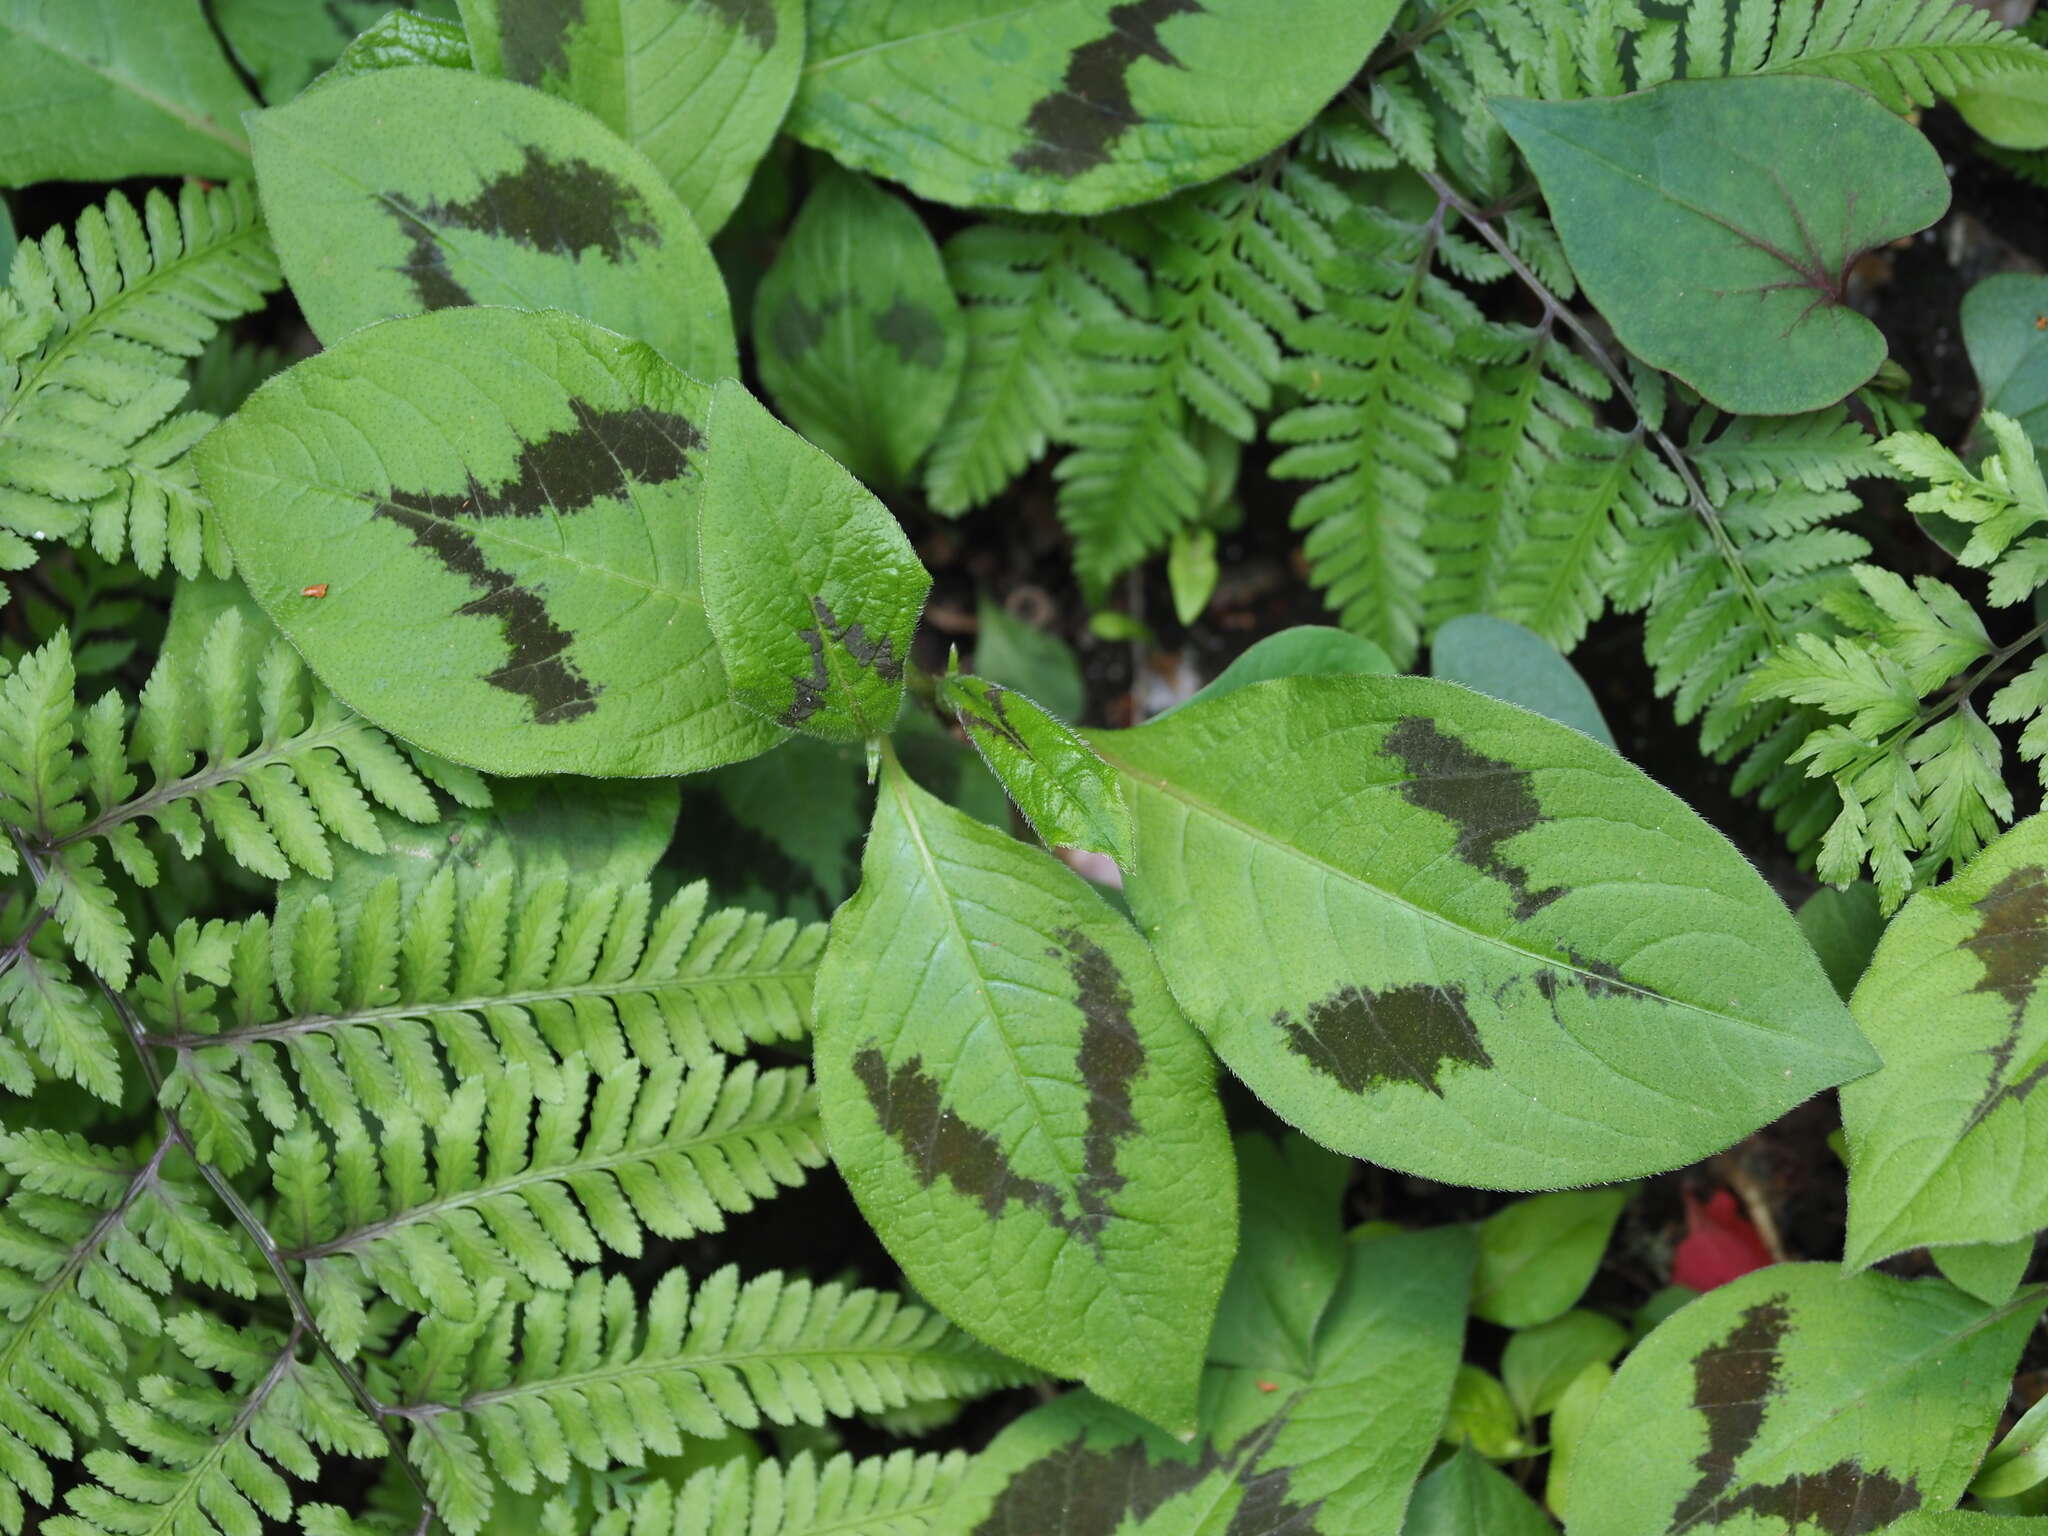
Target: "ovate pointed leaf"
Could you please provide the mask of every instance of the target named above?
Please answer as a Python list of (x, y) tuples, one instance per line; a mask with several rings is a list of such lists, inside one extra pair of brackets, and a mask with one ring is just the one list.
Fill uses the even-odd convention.
[(1874, 1059), (1782, 903), (1741, 855), (1684, 804), (1606, 748), (1559, 724), (1439, 681), (1360, 676), (1287, 678), (1198, 702), (1139, 729), (1090, 738), (1128, 780), (1140, 854), (1127, 890), (1178, 999), (1230, 1068), (1283, 1116), (1327, 1146), (1432, 1178), (1489, 1187), (1540, 1188), (1608, 1181), (1687, 1163), (1729, 1144), (1821, 1089), (1872, 1068)]
[(955, 675), (940, 681), (940, 700), (950, 707), (982, 757), (1042, 839), (1050, 846), (1077, 848), (1106, 854), (1124, 864), (1130, 861), (1133, 829), (1120, 778), (1075, 732), (1022, 695), (973, 675)]
[(927, 0), (915, 5), (858, 0), (810, 0), (811, 43), (790, 125), (796, 135), (847, 165), (904, 183), (922, 197), (957, 204), (1085, 214), (1154, 199), (1244, 166), (1294, 135), (1358, 72), (1396, 13), (1393, 0), (1289, 0), (1282, 18), (1266, 0), (1058, 0), (1022, 7), (981, 0)]
[(1991, 1309), (1940, 1280), (1911, 1282), (1872, 1273), (1845, 1279), (1833, 1266), (1801, 1264), (1760, 1269), (1704, 1295), (1666, 1320), (1624, 1360), (1573, 1457), (1568, 1536), (1640, 1536), (1645, 1531), (1783, 1536), (1875, 1531), (1914, 1511), (1947, 1509), (1962, 1496), (1998, 1422), (2021, 1346), (2043, 1306), (2041, 1290)]
[(2037, 1151), (2048, 1129), (2048, 819), (2036, 816), (2014, 826), (1945, 885), (1915, 894), (1892, 921), (1851, 1001), (1859, 1023), (1885, 1060), (1882, 1070), (1843, 1090), (1842, 1105), (1850, 1168), (1847, 1261), (1860, 1267), (1917, 1245), (2012, 1242), (2048, 1225), (2048, 1166)]
[(1588, 295), (1630, 351), (1689, 382), (1713, 404), (1738, 413), (1788, 414), (1832, 405), (1873, 375), (1887, 353), (1879, 329), (1848, 306), (1846, 287), (1861, 254), (1929, 226), (1946, 210), (1950, 191), (1939, 155), (1919, 132), (1862, 91), (1834, 80), (1789, 76), (1680, 82), (1621, 97), (1570, 102), (1496, 99), (1492, 107), (1534, 170), (1574, 270)]
[(732, 703), (697, 587), (696, 522), (710, 394), (652, 352), (568, 314), (465, 307), (364, 330), (271, 380), (200, 447), (201, 473), (253, 594), (329, 686), (373, 721), (444, 756), (500, 773), (678, 774), (749, 756), (774, 743), (776, 729)]
[(533, 4), (510, 0), (462, 0), (464, 18), (478, 70), (543, 89), (585, 108), (646, 155), (674, 187), (706, 236), (716, 232), (737, 205), (757, 162), (773, 140), (793, 96), (805, 44), (802, 0), (579, 0), (574, 4)]
[(705, 380), (735, 372), (736, 361), (725, 287), (702, 236), (679, 199), (645, 157), (576, 107), (531, 89), (457, 70), (417, 66), (370, 72), (320, 88), (251, 120), (259, 189), (286, 274), (314, 332), (327, 344), (375, 321), (465, 304), (569, 310), (656, 349), (674, 365)]
[(900, 710), (908, 650), (931, 580), (892, 514), (837, 463), (780, 423), (735, 381), (726, 379), (716, 389), (713, 406), (715, 448), (706, 472), (701, 530), (702, 578), (707, 611), (739, 703), (777, 724), (829, 739), (868, 739), (888, 731)]
[(1471, 1248), (1457, 1229), (1379, 1237), (1356, 1245), (1314, 1337), (1313, 1356), (1302, 1369), (1242, 1370), (1217, 1364), (1204, 1375), (1199, 1435), (1184, 1446), (1085, 1392), (1071, 1394), (1010, 1425), (981, 1456), (934, 1528), (953, 1536), (1107, 1536), (1136, 1531), (1159, 1536), (1397, 1536), (1413, 1488), (1442, 1424), (1462, 1342), (1462, 1306)]
[(1468, 1446), (1461, 1449), (1419, 1482), (1402, 1528), (1403, 1536), (1554, 1536), (1556, 1528), (1538, 1506), (1509, 1478)]
[(1999, 273), (1975, 284), (1965, 296), (1961, 308), (1962, 335), (1982, 391), (1985, 408), (2016, 418), (2037, 448), (2048, 447), (2048, 328), (2035, 323), (2048, 311), (2048, 276), (2020, 273)]
[(754, 298), (753, 333), (763, 384), (788, 419), (866, 482), (886, 489), (905, 485), (942, 425), (956, 393), (966, 353), (965, 324), (937, 246), (922, 220), (905, 202), (858, 175), (832, 170), (814, 187)]
[(1962, 1290), (1988, 1304), (1998, 1305), (2009, 1299), (2019, 1287), (2032, 1260), (2036, 1244), (2034, 1235), (2008, 1242), (1991, 1244), (1969, 1244), (1932, 1248), (1929, 1255), (1942, 1275)]
[(885, 765), (859, 893), (836, 917), (816, 993), (816, 1068), (831, 1152), (863, 1211), (919, 1291), (964, 1328), (1022, 1361), (1084, 1381), (1099, 1394), (1176, 1433), (1194, 1427), (1197, 1375), (1236, 1237), (1232, 1161), (1206, 1049), (1175, 1006), (1144, 943), (1086, 884), (1053, 859), (934, 800), (892, 761)]

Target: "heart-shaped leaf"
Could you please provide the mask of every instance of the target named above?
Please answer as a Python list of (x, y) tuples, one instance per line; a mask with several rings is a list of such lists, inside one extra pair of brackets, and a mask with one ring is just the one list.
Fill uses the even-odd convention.
[(1965, 295), (1961, 308), (1962, 335), (1982, 391), (1985, 408), (2017, 419), (2036, 448), (2048, 448), (2048, 276), (2001, 272), (1978, 283)]
[(732, 703), (697, 587), (696, 525), (710, 390), (677, 372), (652, 351), (565, 313), (463, 307), (363, 330), (269, 381), (198, 449), (199, 467), (252, 593), (327, 684), (373, 721), (442, 755), (499, 773), (679, 774), (753, 755), (779, 739), (776, 728)]
[(1434, 1179), (1492, 1187), (1540, 1188), (1610, 1181), (1693, 1161), (1738, 1139), (1808, 1096), (1876, 1064), (1782, 902), (1718, 832), (1606, 747), (1551, 721), (1448, 684), (1416, 678), (1298, 677), (1257, 684), (1185, 707), (1140, 729), (1091, 738), (1129, 783), (1140, 855), (1126, 890), (1177, 997), (1232, 1070), (1290, 1122), (1331, 1147)]
[(1881, 332), (1846, 303), (1848, 275), (1860, 254), (1931, 225), (1948, 206), (1949, 185), (1938, 154), (1919, 132), (1855, 87), (1819, 77), (1784, 76), (1678, 82), (1623, 97), (1568, 102), (1498, 99), (1491, 106), (1534, 170), (1574, 270), (1590, 298), (1631, 352), (1689, 382), (1711, 402), (1735, 413), (1789, 414), (1833, 404), (1870, 378), (1887, 355)]
[(864, 1213), (920, 1292), (967, 1330), (1027, 1363), (1084, 1381), (1098, 1393), (1177, 1433), (1192, 1429), (1202, 1353), (1236, 1240), (1232, 1163), (1207, 1051), (1175, 1005), (1143, 941), (1080, 879), (1050, 857), (947, 806), (916, 786), (893, 758), (885, 764), (859, 892), (837, 915), (816, 988), (818, 1082), (831, 1152)]
[(1946, 1509), (1960, 1499), (1997, 1424), (2019, 1352), (2045, 1301), (2040, 1288), (2000, 1308), (1988, 1308), (1942, 1281), (1909, 1282), (1876, 1273), (1847, 1278), (1832, 1266), (1800, 1263), (1755, 1271), (1690, 1303), (1658, 1327), (1624, 1360), (1573, 1457), (1568, 1536), (1640, 1536), (1644, 1531), (1851, 1534), (1876, 1530), (1913, 1511)]
[(903, 183), (924, 198), (958, 204), (1086, 214), (1153, 199), (1242, 167), (1295, 135), (1359, 70), (1394, 18), (1395, 0), (1288, 0), (1283, 21), (1267, 0), (1050, 0), (1026, 7), (989, 5), (986, 0), (924, 0), (914, 5), (877, 4), (874, 0), (810, 0), (810, 48), (790, 123), (792, 133), (848, 165)]
[(692, 376), (711, 380), (736, 371), (736, 357), (724, 284), (701, 235), (681, 202), (646, 158), (581, 110), (535, 90), (461, 71), (420, 66), (376, 71), (312, 90), (288, 105), (250, 118), (260, 193), (287, 278), (316, 334), (328, 345), (372, 322), (463, 304), (570, 310), (653, 347)]

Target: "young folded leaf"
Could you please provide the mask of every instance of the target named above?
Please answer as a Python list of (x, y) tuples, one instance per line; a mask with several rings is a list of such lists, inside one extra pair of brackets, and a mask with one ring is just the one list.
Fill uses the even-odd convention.
[(705, 612), (719, 643), (735, 701), (781, 726), (832, 740), (872, 739), (890, 730), (900, 710), (908, 651), (931, 579), (890, 512), (835, 462), (778, 421), (735, 380), (719, 383), (712, 399), (713, 447), (705, 472), (700, 528), (700, 560)]
[(1244, 166), (1294, 135), (1357, 73), (1394, 18), (1396, 0), (1291, 0), (1280, 22), (1266, 0), (1056, 0), (1020, 8), (973, 0), (927, 0), (915, 5), (877, 4), (870, 0), (811, 0), (808, 56), (789, 125), (793, 134), (847, 165), (894, 180), (933, 201), (1040, 212), (1092, 213), (1154, 199)]
[[(1861, 254), (1927, 227), (1947, 209), (1950, 187), (1939, 155), (1918, 131), (1854, 86), (1813, 76), (1685, 81), (1621, 97), (1570, 102), (1499, 99), (1492, 108), (1535, 172), (1572, 265), (1587, 294), (1631, 352), (1691, 383), (1706, 399), (1728, 411), (1783, 415), (1832, 405), (1871, 377), (1886, 357), (1885, 339), (1847, 303), (1847, 277)], [(1825, 146), (1825, 153), (1786, 154), (1792, 144)]]
[(526, 87), (438, 67), (400, 67), (342, 80), (250, 119), (260, 189), (286, 275), (315, 333), (328, 345), (375, 321), (467, 304), (567, 310), (651, 345), (676, 366), (704, 380), (732, 374), (737, 366), (726, 288), (689, 212), (646, 158), (580, 109)]
[(951, 708), (982, 757), (1034, 829), (1049, 846), (1077, 848), (1106, 854), (1127, 866), (1132, 856), (1132, 823), (1119, 777), (1075, 732), (1022, 695), (973, 675), (953, 675), (940, 680), (940, 700)]
[[(1203, 1380), (1200, 1440), (1184, 1446), (1086, 1392), (1074, 1392), (1014, 1422), (978, 1459), (934, 1529), (966, 1536), (1096, 1536), (1141, 1529), (1149, 1536), (1186, 1536), (1227, 1531), (1232, 1536), (1398, 1536), (1413, 1485), (1436, 1442), (1457, 1365), (1471, 1252), (1467, 1236), (1456, 1227), (1381, 1237), (1352, 1246), (1345, 1276), (1326, 1301), (1310, 1359), (1301, 1370), (1278, 1362), (1262, 1370), (1213, 1365)], [(1271, 1263), (1278, 1255), (1248, 1252), (1240, 1263)]]
[(541, 88), (585, 108), (648, 157), (679, 194), (707, 238), (725, 222), (745, 192), (751, 174), (777, 132), (794, 93), (805, 40), (801, 0), (582, 0), (573, 5), (521, 4), (514, 0), (463, 0), (462, 9), (478, 71)]
[(1576, 731), (1453, 685), (1408, 677), (1300, 677), (1252, 685), (1092, 743), (1129, 781), (1142, 856), (1126, 890), (1176, 995), (1230, 1068), (1281, 1114), (1327, 1146), (1429, 1178), (1494, 1188), (1541, 1188), (1611, 1181), (1684, 1164), (1725, 1146), (1819, 1091), (1877, 1064), (1781, 901), (1719, 832), (1617, 755)]
[(763, 384), (789, 421), (867, 484), (890, 490), (906, 484), (943, 425), (959, 385), (966, 352), (966, 328), (937, 246), (921, 219), (905, 202), (856, 174), (832, 171), (815, 186), (754, 297), (753, 337)]
[(1844, 1536), (1876, 1530), (1915, 1510), (1945, 1510), (1960, 1499), (1997, 1424), (2017, 1357), (2048, 1295), (2038, 1288), (1994, 1310), (1939, 1280), (1910, 1282), (1879, 1274), (1845, 1278), (1831, 1266), (1801, 1263), (1758, 1270), (1695, 1300), (1663, 1323), (1626, 1358), (1602, 1400), (1572, 1465), (1570, 1536), (1640, 1536), (1647, 1530), (1699, 1533), (1821, 1532)]
[(201, 472), (253, 594), (326, 683), (374, 722), (454, 759), (498, 773), (678, 774), (752, 756), (775, 743), (776, 730), (731, 702), (697, 585), (696, 526), (711, 391), (678, 373), (654, 352), (565, 313), (459, 308), (363, 330), (268, 382), (197, 450)]
[(1889, 927), (1851, 1001), (1858, 1022), (1885, 1060), (1882, 1069), (1842, 1091), (1842, 1112), (1851, 1168), (1845, 1262), (1854, 1270), (1918, 1245), (2001, 1243), (2028, 1237), (2048, 1223), (2048, 1170), (2035, 1150), (2048, 1124), (2048, 1046), (2048, 1017), (2038, 1005), (2048, 976), (2048, 816), (2021, 821), (1946, 884), (1913, 895)]
[(863, 1211), (919, 1291), (963, 1327), (1022, 1361), (1068, 1376), (1174, 1432), (1192, 1430), (1202, 1355), (1236, 1239), (1232, 1160), (1207, 1052), (1176, 1007), (1143, 942), (1085, 883), (1051, 858), (937, 801), (887, 759), (858, 895), (837, 914), (815, 994), (816, 1066), (829, 1148)]

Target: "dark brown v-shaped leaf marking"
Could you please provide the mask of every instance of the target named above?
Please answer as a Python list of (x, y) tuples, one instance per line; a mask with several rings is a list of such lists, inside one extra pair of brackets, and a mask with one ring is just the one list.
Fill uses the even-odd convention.
[(523, 444), (510, 479), (488, 488), (470, 476), (463, 492), (445, 493), (392, 488), (376, 504), (372, 517), (405, 527), (415, 544), (482, 594), (456, 608), (455, 613), (499, 621), (510, 653), (507, 663), (484, 676), (489, 685), (527, 698), (537, 724), (565, 723), (591, 713), (599, 691), (567, 656), (575, 637), (554, 621), (540, 592), (487, 560), (475, 535), (459, 521), (577, 514), (600, 501), (625, 497), (630, 483), (655, 486), (681, 478), (702, 438), (694, 424), (680, 416), (639, 406), (601, 410), (573, 397), (567, 402), (577, 426)]
[(810, 598), (816, 625), (798, 632), (809, 652), (810, 669), (807, 675), (792, 675), (793, 699), (777, 722), (792, 729), (817, 714), (825, 705), (831, 679), (826, 653), (827, 642), (839, 645), (859, 666), (873, 670), (884, 682), (895, 683), (903, 676), (902, 659), (896, 655), (892, 639), (885, 634), (870, 638), (861, 620), (841, 626), (833, 609), (818, 595)]
[(584, 20), (584, 0), (497, 0), (501, 65), (505, 78), (523, 84), (539, 87), (551, 78), (559, 79), (568, 73), (567, 54), (569, 34)]
[(1206, 7), (1197, 0), (1134, 0), (1109, 8), (1107, 34), (1073, 49), (1061, 85), (1032, 106), (1024, 125), (1035, 142), (1013, 154), (1012, 163), (1018, 170), (1064, 178), (1076, 177), (1108, 161), (1117, 138), (1142, 121), (1134, 107), (1127, 74), (1139, 59), (1148, 59), (1171, 68), (1183, 67), (1159, 39), (1160, 23), (1175, 16), (1205, 13)]
[(448, 231), (462, 231), (505, 239), (532, 249), (574, 259), (591, 250), (615, 262), (622, 260), (630, 247), (658, 242), (660, 236), (639, 194), (616, 174), (581, 158), (556, 159), (537, 146), (526, 145), (520, 168), (488, 177), (471, 199), (418, 202), (398, 193), (385, 194), (384, 204), (410, 241), (408, 256), (396, 268), (408, 277), (423, 308), (431, 310), (474, 302), (468, 292), (451, 274), (439, 235)]
[(2023, 866), (2011, 872), (1973, 905), (1982, 922), (1962, 947), (1977, 955), (1984, 970), (1971, 992), (1995, 995), (2009, 1009), (2006, 1033), (1990, 1051), (1991, 1067), (1985, 1091), (1965, 1123), (1966, 1134), (2008, 1100), (2024, 1101), (2048, 1076), (2048, 1061), (2011, 1084), (2002, 1081), (2019, 1044), (2029, 1003), (2048, 965), (2048, 871), (2038, 866)]
[(1347, 1092), (1362, 1095), (1390, 1083), (1408, 1083), (1442, 1097), (1440, 1079), (1447, 1064), (1485, 1069), (1494, 1065), (1465, 1006), (1465, 992), (1459, 985), (1414, 983), (1381, 990), (1349, 985), (1308, 1006), (1305, 1021), (1298, 1023), (1286, 1009), (1275, 1013), (1271, 1023), (1285, 1035), (1290, 1049), (1321, 1074), (1335, 1079)]
[(1284, 1465), (1261, 1470), (1258, 1465), (1287, 1423), (1288, 1413), (1283, 1410), (1223, 1453), (1210, 1441), (1192, 1458), (1153, 1460), (1145, 1441), (1136, 1439), (1105, 1448), (1092, 1448), (1082, 1433), (1019, 1470), (999, 1492), (987, 1516), (975, 1527), (972, 1536), (1108, 1536), (1143, 1524), (1170, 1500), (1195, 1488), (1214, 1473), (1225, 1472), (1242, 1493), (1222, 1536), (1319, 1536), (1324, 1529), (1317, 1521), (1322, 1499), (1299, 1504), (1290, 1497), (1293, 1467)]
[(1076, 1236), (1100, 1252), (1103, 1229), (1112, 1215), (1109, 1200), (1127, 1183), (1117, 1166), (1118, 1147), (1138, 1130), (1131, 1099), (1131, 1084), (1144, 1070), (1146, 1055), (1131, 1018), (1133, 999), (1121, 974), (1107, 953), (1076, 929), (1065, 929), (1054, 935), (1065, 948), (1048, 950), (1050, 957), (1066, 959), (1083, 1025), (1075, 1064), (1088, 1094), (1082, 1170), (1074, 1185), (1073, 1210), (1055, 1185), (1019, 1174), (995, 1136), (965, 1120), (944, 1103), (942, 1086), (926, 1069), (921, 1055), (913, 1055), (892, 1069), (878, 1046), (869, 1045), (856, 1052), (852, 1066), (884, 1132), (899, 1143), (919, 1183), (928, 1189), (942, 1177), (961, 1195), (977, 1201), (991, 1220), (999, 1219), (1012, 1201), (1039, 1212), (1053, 1227)]
[(1399, 787), (1404, 801), (1449, 820), (1457, 835), (1452, 851), (1458, 859), (1508, 885), (1515, 899), (1514, 916), (1524, 921), (1566, 893), (1564, 886), (1532, 889), (1528, 872), (1504, 853), (1505, 843), (1547, 820), (1534, 792), (1528, 771), (1489, 757), (1441, 730), (1426, 716), (1403, 717), (1385, 740), (1385, 749), (1401, 761), (1409, 776)]
[(1866, 1536), (1920, 1506), (1921, 1496), (1913, 1479), (1899, 1480), (1882, 1471), (1868, 1472), (1857, 1462), (1845, 1460), (1811, 1473), (1795, 1473), (1773, 1484), (1753, 1483), (1735, 1492), (1736, 1466), (1760, 1434), (1770, 1400), (1779, 1391), (1780, 1346), (1791, 1325), (1785, 1296), (1778, 1295), (1747, 1307), (1730, 1335), (1693, 1358), (1693, 1404), (1705, 1417), (1709, 1444), (1693, 1461), (1700, 1477), (1676, 1505), (1669, 1528), (1673, 1536), (1702, 1526), (1717, 1527), (1743, 1511), (1784, 1520), (1792, 1532), (1809, 1526), (1827, 1536)]

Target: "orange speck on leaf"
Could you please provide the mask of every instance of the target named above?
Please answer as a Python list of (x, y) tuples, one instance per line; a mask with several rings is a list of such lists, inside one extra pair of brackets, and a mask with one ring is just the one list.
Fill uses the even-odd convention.
[(306, 586), (301, 589), (301, 596), (315, 599), (324, 598), (330, 588), (326, 582)]
[(1263, 1393), (1270, 1393), (1277, 1390), (1277, 1383), (1270, 1381), (1260, 1380), (1256, 1382), (1257, 1389)]

